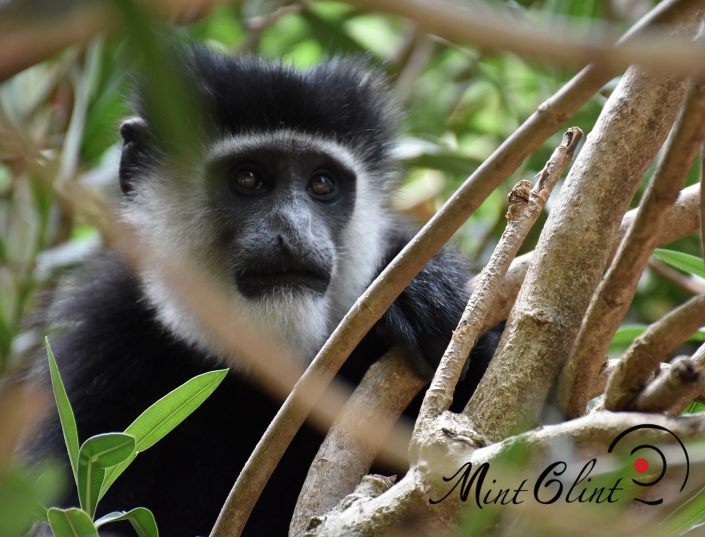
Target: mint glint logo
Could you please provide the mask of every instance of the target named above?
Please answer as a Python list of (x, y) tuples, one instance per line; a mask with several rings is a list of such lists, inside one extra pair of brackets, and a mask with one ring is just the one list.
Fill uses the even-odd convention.
[[(608, 453), (612, 453), (616, 446), (627, 436), (637, 431), (652, 430), (657, 430), (662, 431), (672, 436), (680, 447), (683, 454), (685, 471), (679, 491), (682, 492), (686, 485), (689, 475), (689, 470), (690, 460), (685, 446), (678, 436), (668, 429), (662, 426), (654, 424), (642, 424), (627, 429), (618, 435), (611, 443), (608, 449)], [(633, 483), (639, 486), (648, 487), (656, 485), (666, 474), (668, 467), (668, 463), (665, 455), (659, 447), (649, 444), (639, 444), (631, 449), (630, 454), (634, 455), (640, 452), (647, 450), (651, 453), (657, 455), (661, 465), (661, 470), (651, 481), (642, 481), (632, 478)], [(650, 464), (648, 460), (641, 455), (634, 461), (633, 466), (636, 472), (640, 474), (646, 473), (650, 468)], [(652, 500), (648, 500), (640, 498), (632, 498), (636, 501), (650, 505), (657, 505), (663, 503), (663, 498)]]
[[(590, 459), (571, 473), (568, 462), (559, 460), (551, 463), (536, 477), (525, 478), (508, 487), (498, 485), (498, 480), (491, 477), (491, 464), (487, 462), (473, 468), (472, 462), (465, 463), (451, 476), (444, 476), (443, 481), (453, 484), (444, 496), (436, 499), (430, 498), (428, 503), (435, 504), (442, 502), (456, 490), (462, 502), (471, 497), (479, 508), (490, 505), (519, 505), (531, 498), (540, 504), (553, 504), (560, 501), (567, 503), (615, 503), (626, 500), (635, 501), (650, 505), (663, 504), (663, 498), (642, 498), (639, 490), (657, 485), (666, 475), (669, 465), (665, 454), (659, 446), (638, 441), (637, 432), (660, 431), (673, 437), (676, 442), (676, 451), (669, 451), (672, 457), (677, 457), (678, 461), (669, 461), (678, 467), (676, 478), (683, 474), (679, 492), (683, 491), (688, 480), (690, 461), (685, 446), (675, 433), (662, 426), (653, 424), (643, 424), (626, 429), (615, 437), (608, 447), (607, 453), (612, 454), (619, 445), (621, 449), (636, 443), (628, 453), (635, 457), (631, 465), (637, 475), (630, 478), (637, 490), (637, 496), (626, 495), (625, 490), (634, 491), (634, 487), (625, 487), (624, 476), (616, 477), (607, 483), (603, 474), (599, 480), (592, 479), (599, 473), (597, 457)], [(682, 450), (682, 458), (677, 452)], [(575, 477), (569, 478), (573, 473)]]

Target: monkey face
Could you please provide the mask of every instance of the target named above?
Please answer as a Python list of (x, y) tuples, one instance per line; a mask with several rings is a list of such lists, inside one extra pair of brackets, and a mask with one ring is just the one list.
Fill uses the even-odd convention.
[(245, 136), (219, 145), (207, 167), (207, 180), (219, 243), (238, 289), (250, 301), (282, 293), (306, 293), (321, 296), (326, 292), (335, 272), (339, 250), (344, 249), (343, 232), (354, 211), (356, 188), (356, 173), (351, 167), (311, 139), (289, 133), (267, 143)]

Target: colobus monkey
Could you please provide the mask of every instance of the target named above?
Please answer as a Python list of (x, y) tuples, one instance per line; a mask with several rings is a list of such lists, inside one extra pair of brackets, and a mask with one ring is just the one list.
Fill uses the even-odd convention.
[[(311, 359), (354, 301), (412, 236), (389, 207), (399, 171), (392, 153), (398, 116), (383, 80), (359, 60), (333, 59), (303, 72), (277, 62), (228, 57), (194, 46), (179, 58), (192, 102), (205, 119), (193, 133), (197, 142), (188, 154), (174, 155), (164, 138), (163, 124), (145, 98), (137, 98), (136, 115), (120, 126), (123, 143), (119, 177), (123, 200), (122, 217), (133, 226), (148, 249), (166, 244), (214, 278), (225, 296), (258, 326), (287, 344), (296, 355)], [(51, 320), (64, 328), (50, 337), (76, 416), (81, 440), (98, 433), (123, 430), (137, 415), (161, 396), (197, 374), (223, 366), (222, 354), (161, 280), (158, 267), (146, 268), (136, 275), (117, 254), (105, 254), (85, 268), (51, 307)], [(205, 404), (153, 448), (141, 454), (101, 501), (98, 514), (139, 506), (152, 509), (164, 537), (207, 536), (238, 473), (280, 405), (234, 364), (231, 373)], [(426, 375), (437, 365), (465, 306), (468, 275), (463, 258), (445, 248), (418, 274), (353, 354), (352, 362), (370, 363), (393, 345), (402, 345)], [(248, 523), (246, 536), (285, 536), (299, 489), (322, 436), (306, 426), (293, 442)], [(65, 459), (63, 437), (55, 416), (44, 425), (34, 443), (35, 455), (53, 453)], [(471, 392), (486, 366), (495, 342), (482, 338), (464, 382), (466, 394)], [(132, 535), (132, 528), (115, 526), (118, 535)]]

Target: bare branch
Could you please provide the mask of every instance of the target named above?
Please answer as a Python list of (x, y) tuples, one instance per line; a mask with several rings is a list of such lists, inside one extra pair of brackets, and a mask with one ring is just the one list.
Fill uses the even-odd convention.
[(520, 181), (509, 194), (508, 223), (487, 265), (481, 272), (460, 321), (442, 358), (423, 402), (417, 423), (416, 433), (420, 435), (427, 421), (433, 419), (450, 408), (455, 388), (470, 353), (479, 335), (486, 313), (495, 301), (500, 283), (531, 228), (538, 218), (554, 186), (571, 161), (575, 151), (583, 137), (582, 130), (573, 126), (564, 135), (560, 144), (554, 151), (539, 176), (536, 184), (532, 189), (530, 181)]
[[(536, 22), (513, 17), (507, 11), (493, 8), (485, 3), (475, 2), (468, 6), (436, 0), (348, 0), (353, 4), (371, 9), (384, 11), (408, 18), (417, 22), (430, 33), (439, 35), (453, 42), (469, 44), (487, 49), (509, 51), (524, 57), (535, 58), (576, 65), (582, 65), (595, 62), (609, 69), (621, 70), (632, 64), (638, 64), (665, 72), (679, 71), (685, 73), (701, 67), (705, 49), (702, 43), (694, 44), (687, 41), (675, 42), (662, 34), (645, 35), (628, 42), (612, 47), (618, 38), (612, 26), (605, 22), (603, 28), (583, 37), (578, 37), (585, 32), (566, 23), (560, 24), (553, 21), (550, 31), (536, 28)], [(698, 0), (689, 0), (701, 8), (705, 3)]]
[[(388, 434), (397, 419), (426, 383), (411, 369), (409, 361), (400, 349), (394, 349), (371, 366), (326, 437), (311, 466), (299, 496), (290, 527), (289, 535), (303, 535), (311, 518), (329, 511), (344, 497), (352, 492), (370, 468), (382, 443), (388, 441)], [(374, 426), (375, 436), (360, 437), (356, 431)], [(408, 445), (408, 435), (403, 442)]]
[(632, 344), (622, 357), (609, 379), (606, 391), (605, 408), (609, 410), (622, 410), (628, 408), (636, 396), (649, 381), (659, 366), (660, 362), (667, 358), (679, 345), (705, 323), (705, 294), (693, 298), (677, 308), (652, 325), (640, 336)]
[[(442, 496), (448, 491), (448, 483), (443, 481), (442, 476), (450, 475), (467, 462), (475, 468), (486, 462), (492, 464), (511, 447), (518, 445), (526, 446), (533, 457), (549, 454), (558, 448), (564, 454), (567, 446), (588, 450), (592, 454), (606, 451), (606, 447), (621, 433), (632, 427), (640, 426), (646, 423), (664, 427), (684, 441), (701, 439), (705, 433), (705, 419), (700, 415), (673, 417), (655, 414), (595, 412), (588, 416), (524, 433), (498, 444), (477, 449), (473, 444), (460, 441), (449, 433), (445, 439), (446, 446), (453, 446), (439, 457), (439, 452), (431, 453), (424, 464), (412, 468), (401, 481), (385, 492), (379, 493), (379, 488), (366, 496), (361, 495), (347, 497), (335, 511), (317, 519), (318, 524), (307, 533), (315, 537), (345, 535), (368, 536), (392, 534), (401, 521), (415, 520), (423, 522), (431, 521), (431, 529), (420, 534), (443, 534), (457, 521), (464, 504), (450, 497), (437, 505), (429, 506), (429, 498)], [(674, 440), (669, 434), (651, 428), (639, 436), (640, 440), (649, 440), (655, 443), (669, 443)]]
[[(626, 211), (644, 173), (670, 130), (685, 89), (682, 78), (650, 75), (638, 67), (632, 67), (627, 72), (605, 106), (594, 128), (570, 172), (556, 204), (549, 215), (524, 282), (494, 358), (465, 410), (482, 433), (493, 439), (505, 438), (519, 427), (529, 427), (535, 424), (550, 389), (568, 356), (591, 298), (601, 278), (603, 269), (615, 244), (622, 216)], [(641, 141), (639, 144), (624, 144), (624, 136)]]
[(615, 259), (593, 297), (570, 358), (564, 368), (559, 381), (557, 399), (562, 411), (569, 416), (577, 416), (585, 412), (591, 387), (603, 363), (612, 337), (617, 330), (632, 300), (642, 273), (656, 244), (656, 237), (686, 178), (705, 136), (705, 82), (694, 81), (690, 86), (672, 136), (668, 139), (665, 156), (656, 169), (649, 187), (642, 200), (634, 223), (620, 247)]
[(642, 392), (638, 394), (630, 406), (635, 410), (641, 412), (667, 412), (675, 406), (682, 400), (690, 401), (696, 397), (702, 385), (703, 369), (693, 360), (689, 358), (681, 358), (671, 363), (671, 367), (659, 374), (654, 381), (647, 385)]
[[(657, 239), (657, 246), (664, 245), (691, 234), (697, 230), (699, 225), (700, 185), (694, 185), (681, 191), (675, 203), (659, 233)], [(483, 331), (488, 330), (507, 318), (513, 306), (533, 256), (533, 252), (528, 252), (514, 260), (503, 282), (497, 301), (494, 305), (483, 326)], [(637, 208), (628, 212), (622, 221), (618, 234), (618, 240), (621, 241), (631, 226), (636, 216)], [(476, 277), (469, 282), (469, 289), (474, 288)]]

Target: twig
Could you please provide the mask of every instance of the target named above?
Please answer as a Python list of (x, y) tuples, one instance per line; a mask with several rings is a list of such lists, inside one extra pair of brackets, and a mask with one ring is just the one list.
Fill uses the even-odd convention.
[(653, 257), (648, 260), (648, 266), (658, 274), (672, 282), (691, 294), (697, 295), (705, 293), (705, 285), (694, 279), (673, 268), (656, 258)]
[(693, 298), (669, 313), (651, 326), (633, 342), (624, 354), (609, 379), (606, 391), (605, 408), (609, 410), (625, 410), (650, 379), (662, 361), (701, 326), (705, 323), (705, 294)]
[(705, 137), (705, 82), (693, 81), (689, 88), (672, 136), (668, 139), (665, 156), (658, 166), (641, 203), (634, 223), (621, 245), (614, 261), (607, 272), (590, 304), (572, 353), (563, 370), (559, 381), (557, 399), (559, 406), (567, 416), (575, 417), (584, 413), (589, 394), (593, 389), (589, 386), (597, 376), (612, 337), (617, 330), (633, 298), (638, 282), (656, 244), (656, 237), (690, 170), (694, 159)]
[(582, 130), (573, 126), (564, 135), (560, 144), (555, 150), (539, 175), (539, 179), (532, 189), (530, 181), (520, 181), (509, 194), (509, 207), (506, 215), (508, 223), (487, 265), (481, 272), (463, 314), (437, 369), (423, 402), (417, 423), (415, 436), (426, 424), (450, 408), (455, 388), (471, 350), (479, 335), (485, 315), (496, 299), (499, 285), (531, 228), (538, 218), (556, 183), (569, 164), (583, 136)]
[[(525, 21), (513, 17), (505, 10), (495, 9), (484, 3), (474, 2), (468, 7), (439, 0), (348, 0), (352, 4), (405, 17), (417, 22), (430, 33), (439, 35), (453, 42), (469, 44), (487, 49), (509, 51), (525, 57), (581, 66), (594, 61), (610, 69), (623, 69), (632, 64), (636, 64), (670, 73), (675, 70), (686, 73), (702, 67), (702, 59), (705, 54), (703, 43), (693, 44), (685, 40), (675, 41), (659, 33), (643, 36), (631, 42), (610, 47), (618, 39), (613, 25), (602, 21), (603, 27), (585, 36), (583, 31), (565, 23), (561, 24), (552, 20), (550, 31), (545, 28), (537, 29), (535, 22)], [(695, 0), (689, 0), (701, 8), (705, 3)]]
[[(312, 464), (300, 493), (288, 533), (293, 536), (303, 535), (312, 516), (324, 514), (334, 507), (341, 499), (352, 492), (370, 468), (382, 443), (386, 441), (393, 424), (426, 383), (412, 369), (408, 360), (400, 349), (394, 349), (371, 366), (326, 437)], [(376, 435), (372, 437), (360, 438), (356, 431), (373, 425)]]
[[(322, 390), (312, 387), (311, 377), (328, 380), (332, 378), (355, 347), (411, 280), (494, 189), (533, 151), (613, 76), (613, 71), (588, 65), (552, 97), (541, 105), (465, 182), (392, 262), (382, 272), (354, 305), (320, 351), (281, 408), (259, 442), (230, 493), (212, 533), (211, 537), (235, 537), (239, 536), (250, 513), (281, 457), (313, 406), (309, 403), (301, 403), (305, 393), (309, 401), (315, 400)], [(626, 42), (652, 24), (674, 23), (690, 16), (699, 4), (681, 0), (671, 0), (659, 4), (630, 30), (620, 42)]]
[(668, 369), (662, 372), (638, 394), (630, 406), (636, 411), (643, 412), (667, 412), (683, 400), (689, 401), (695, 398), (702, 386), (703, 370), (695, 361), (689, 358), (682, 358), (673, 361)]

